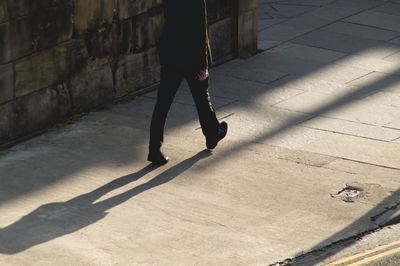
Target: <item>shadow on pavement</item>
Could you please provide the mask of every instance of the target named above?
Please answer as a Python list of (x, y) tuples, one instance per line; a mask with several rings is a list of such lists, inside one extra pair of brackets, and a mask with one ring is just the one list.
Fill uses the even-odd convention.
[[(385, 199), (364, 215), (348, 226), (342, 230), (333, 235), (329, 238), (316, 245), (309, 250), (297, 255), (298, 256), (284, 265), (303, 266), (314, 265), (323, 261), (355, 243), (360, 240), (359, 236), (361, 236), (379, 227), (372, 228), (369, 230), (365, 230), (361, 233), (356, 233), (360, 228), (361, 224), (365, 224), (367, 222), (373, 222), (372, 218), (387, 208), (393, 206), (394, 203), (400, 203), (400, 190), (397, 190), (390, 196)], [(329, 249), (333, 244), (339, 242), (340, 240), (340, 247), (335, 246), (335, 249)]]
[[(151, 168), (146, 167), (133, 174), (119, 178), (93, 191), (70, 200), (66, 202), (46, 204), (12, 224), (0, 230), (0, 253), (7, 254), (14, 254), (40, 244), (81, 229), (102, 219), (107, 215), (106, 211), (145, 191), (166, 183), (170, 181), (191, 167), (200, 160), (210, 155), (208, 151), (202, 151), (196, 155), (168, 169), (151, 180), (128, 191), (121, 194), (97, 203), (93, 203), (102, 196), (115, 189), (126, 185), (150, 173)], [(332, 101), (324, 106), (316, 109), (307, 114), (299, 113), (298, 116), (286, 121), (279, 126), (260, 136), (244, 142), (230, 149), (229, 152), (239, 152), (246, 147), (249, 143), (262, 142), (290, 129), (309, 118), (310, 114), (322, 116), (329, 112), (351, 104), (355, 100), (367, 95), (378, 88), (381, 92), (399, 81), (389, 78), (382, 79), (353, 91)], [(311, 251), (330, 244), (343, 237), (347, 238), (356, 235), (360, 228), (375, 215), (386, 207), (400, 201), (400, 190), (398, 190), (352, 224), (316, 245)], [(207, 163), (215, 164), (228, 159), (229, 155), (225, 153), (218, 153)], [(92, 164), (99, 164), (107, 160), (102, 158), (80, 165), (81, 168), (88, 167)], [(71, 173), (66, 173), (56, 180), (44, 180), (39, 186), (44, 186), (49, 182), (54, 182), (66, 177)], [(234, 107), (246, 107), (252, 103), (242, 101), (234, 103)], [(321, 261), (333, 254), (323, 254), (317, 259)], [(261, 92), (248, 91), (249, 94), (253, 93), (252, 98), (256, 98)], [(24, 194), (28, 191), (21, 190), (14, 197)], [(328, 67), (331, 63), (321, 64), (321, 68)], [(2, 183), (8, 183), (7, 177), (3, 177)], [(181, 125), (189, 122), (182, 119)], [(14, 196), (10, 196), (2, 201), (7, 201)], [(79, 167), (70, 170), (70, 172), (77, 171)], [(312, 73), (306, 73), (299, 76), (306, 76)], [(270, 90), (279, 89), (278, 85)], [(399, 71), (393, 75), (400, 75)], [(295, 262), (293, 265), (302, 265)], [(37, 186), (32, 190), (40, 188)], [(281, 86), (286, 85), (281, 82)]]
[(156, 168), (151, 165), (147, 166), (135, 173), (121, 177), (91, 192), (84, 194), (65, 202), (52, 203), (43, 205), (14, 223), (4, 228), (0, 229), (0, 253), (7, 254), (15, 254), (37, 245), (79, 230), (96, 222), (104, 218), (107, 214), (107, 210), (119, 205), (133, 197), (141, 193), (166, 183), (170, 181), (193, 166), (198, 161), (211, 155), (211, 151), (203, 150), (195, 155), (166, 170), (152, 179), (125, 192), (99, 202), (93, 203), (98, 199), (111, 191), (124, 186), (145, 176)]

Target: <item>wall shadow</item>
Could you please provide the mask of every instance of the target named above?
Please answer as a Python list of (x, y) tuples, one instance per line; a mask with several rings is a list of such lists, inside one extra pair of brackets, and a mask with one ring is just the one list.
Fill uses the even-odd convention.
[(97, 222), (107, 216), (108, 210), (123, 203), (139, 194), (168, 182), (175, 178), (190, 168), (200, 160), (211, 155), (211, 151), (203, 150), (195, 155), (164, 171), (147, 182), (137, 186), (125, 192), (99, 202), (94, 202), (106, 194), (116, 189), (124, 186), (145, 176), (156, 168), (150, 164), (135, 173), (118, 178), (88, 193), (79, 196), (65, 202), (56, 202), (43, 205), (14, 223), (4, 228), (0, 229), (0, 253), (7, 254), (15, 254), (37, 245), (74, 232)]

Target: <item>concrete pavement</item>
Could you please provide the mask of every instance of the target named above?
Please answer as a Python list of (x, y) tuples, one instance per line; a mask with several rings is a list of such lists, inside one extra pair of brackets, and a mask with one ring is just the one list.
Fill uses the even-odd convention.
[[(377, 221), (390, 208), (400, 204), (400, 60), (400, 3), (396, 1), (370, 0), (274, 0), (260, 0), (259, 33), (259, 48), (265, 51), (247, 59), (238, 59), (211, 70), (211, 95), (219, 117), (229, 123), (229, 134), (213, 152), (206, 151), (195, 108), (186, 84), (182, 85), (170, 113), (166, 133), (164, 151), (172, 160), (166, 165), (156, 169), (149, 167), (146, 161), (149, 123), (155, 100), (154, 92), (109, 109), (91, 113), (75, 123), (58, 127), (40, 136), (0, 152), (0, 264), (13, 265), (266, 265), (309, 252), (378, 227)], [(332, 254), (325, 254), (317, 259), (328, 263)]]

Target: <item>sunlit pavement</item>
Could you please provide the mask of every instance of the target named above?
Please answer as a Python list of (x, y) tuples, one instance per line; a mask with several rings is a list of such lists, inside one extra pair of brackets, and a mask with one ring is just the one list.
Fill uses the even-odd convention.
[(186, 84), (182, 85), (169, 115), (164, 150), (171, 160), (167, 165), (157, 168), (150, 167), (146, 161), (149, 123), (156, 93), (150, 93), (106, 111), (93, 112), (74, 124), (56, 128), (38, 137), (0, 152), (0, 264), (9, 265), (266, 265), (307, 254), (314, 250), (319, 252), (308, 265), (330, 263), (399, 240), (400, 233), (394, 225), (386, 237), (353, 250), (347, 249), (358, 244), (359, 238), (373, 236), (364, 233), (377, 228), (390, 220), (389, 212), (396, 209), (400, 201), (400, 1), (366, 0), (312, 0), (276, 1), (259, 0), (259, 54), (247, 59), (238, 59), (212, 69), (210, 90), (213, 103), (219, 117), (229, 123), (228, 135), (213, 152), (206, 151), (195, 108)]

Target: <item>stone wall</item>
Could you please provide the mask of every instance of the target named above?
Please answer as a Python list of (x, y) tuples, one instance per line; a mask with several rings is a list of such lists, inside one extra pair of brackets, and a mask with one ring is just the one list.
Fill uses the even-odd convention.
[[(0, 146), (36, 133), (70, 117), (74, 114), (85, 112), (156, 87), (159, 81), (159, 60), (155, 49), (163, 25), (162, 0), (0, 0)], [(215, 63), (220, 63), (240, 55), (254, 52), (256, 36), (244, 37), (237, 34), (247, 35), (251, 31), (257, 16), (255, 0), (208, 0), (209, 29)]]

